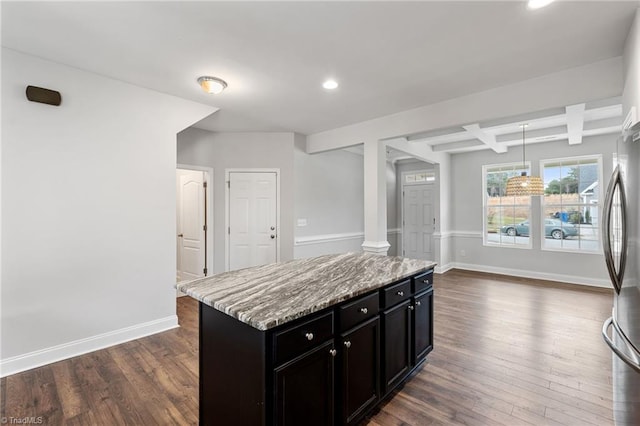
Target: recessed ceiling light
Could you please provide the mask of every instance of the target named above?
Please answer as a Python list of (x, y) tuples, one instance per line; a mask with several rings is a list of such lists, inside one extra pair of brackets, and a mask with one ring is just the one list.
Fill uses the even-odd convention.
[(200, 76), (197, 80), (201, 87), (206, 93), (213, 94), (219, 94), (227, 87), (227, 83), (223, 80), (216, 77), (204, 76)]
[(531, 9), (538, 9), (546, 6), (553, 2), (555, 0), (529, 0), (528, 3), (528, 8)]
[(323, 88), (330, 90), (336, 89), (338, 87), (338, 83), (334, 80), (331, 79), (326, 81), (323, 84)]

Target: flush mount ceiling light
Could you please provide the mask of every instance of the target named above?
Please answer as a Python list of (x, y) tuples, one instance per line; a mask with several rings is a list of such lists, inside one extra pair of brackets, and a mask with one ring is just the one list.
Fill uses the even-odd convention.
[(215, 77), (207, 76), (200, 76), (197, 80), (202, 89), (207, 93), (212, 94), (219, 94), (227, 87), (227, 83), (223, 80)]
[(529, 0), (528, 3), (528, 8), (531, 9), (538, 9), (546, 6), (553, 2), (555, 0)]
[(322, 86), (326, 89), (328, 90), (332, 90), (337, 88), (338, 87), (338, 83), (334, 80), (330, 79), (324, 82)]
[[(506, 196), (538, 196), (544, 194), (544, 186), (541, 178), (536, 176), (527, 176), (526, 171), (522, 171), (521, 176), (512, 177), (508, 179), (506, 187)], [(526, 124), (521, 125), (523, 134), (523, 170), (526, 170), (525, 157), (525, 129), (528, 125)]]

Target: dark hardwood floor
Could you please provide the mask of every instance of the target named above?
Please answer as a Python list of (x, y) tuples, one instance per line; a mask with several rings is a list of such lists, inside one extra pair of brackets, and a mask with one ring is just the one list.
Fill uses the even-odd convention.
[[(435, 277), (435, 348), (420, 371), (361, 425), (406, 425), (612, 425), (611, 353), (600, 337), (601, 324), (610, 315), (612, 292), (604, 290), (455, 270)], [(8, 419), (41, 418), (40, 424), (105, 425), (198, 424), (198, 349), (197, 304), (191, 297), (178, 298), (179, 328), (4, 378), (0, 382), (0, 417)]]

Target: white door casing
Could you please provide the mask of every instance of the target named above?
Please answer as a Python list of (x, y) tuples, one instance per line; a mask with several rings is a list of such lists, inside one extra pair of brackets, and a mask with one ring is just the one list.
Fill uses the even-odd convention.
[(417, 185), (408, 185), (403, 187), (403, 256), (411, 258), (428, 260), (433, 258), (433, 238), (435, 230), (434, 199), (434, 192), (432, 184), (421, 184)]
[(177, 209), (176, 213), (177, 221), (177, 280), (180, 281), (198, 278), (206, 275), (206, 236), (205, 201), (206, 197), (205, 172), (181, 169), (177, 169)]
[(279, 222), (278, 175), (277, 171), (228, 171), (227, 200), (227, 270), (233, 270), (275, 262), (279, 261), (279, 251), (278, 236)]

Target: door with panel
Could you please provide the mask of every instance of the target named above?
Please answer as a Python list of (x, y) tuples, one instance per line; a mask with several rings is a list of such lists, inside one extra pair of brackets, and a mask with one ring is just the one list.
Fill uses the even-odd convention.
[(343, 425), (356, 424), (367, 410), (375, 405), (380, 397), (380, 320), (377, 316), (370, 320), (341, 335), (341, 354), (342, 366), (340, 387), (342, 394), (341, 416)]
[(433, 253), (433, 235), (435, 231), (434, 198), (433, 184), (417, 184), (403, 186), (403, 255), (411, 258), (429, 260), (434, 258)]
[(334, 424), (334, 361), (336, 353), (333, 344), (333, 339), (274, 370), (274, 394), (275, 402), (274, 423), (278, 426), (295, 426), (299, 425), (318, 426), (329, 426)]
[(182, 169), (177, 169), (176, 173), (177, 189), (177, 208), (176, 212), (177, 224), (177, 281), (194, 279), (206, 275), (205, 264), (206, 251), (205, 247), (206, 241), (205, 234), (206, 230), (205, 203), (206, 179), (205, 172)]
[(417, 295), (413, 299), (413, 332), (412, 359), (413, 365), (416, 365), (426, 358), (427, 354), (433, 349), (433, 290), (432, 288), (422, 293)]
[(382, 312), (382, 323), (384, 340), (383, 344), (384, 350), (383, 376), (384, 392), (387, 393), (405, 379), (411, 367), (412, 350), (411, 349), (412, 342), (411, 327), (411, 313), (413, 306), (410, 299)]
[(233, 270), (275, 262), (278, 260), (277, 243), (278, 206), (277, 201), (277, 174), (273, 172), (229, 172), (228, 221), (228, 270)]

